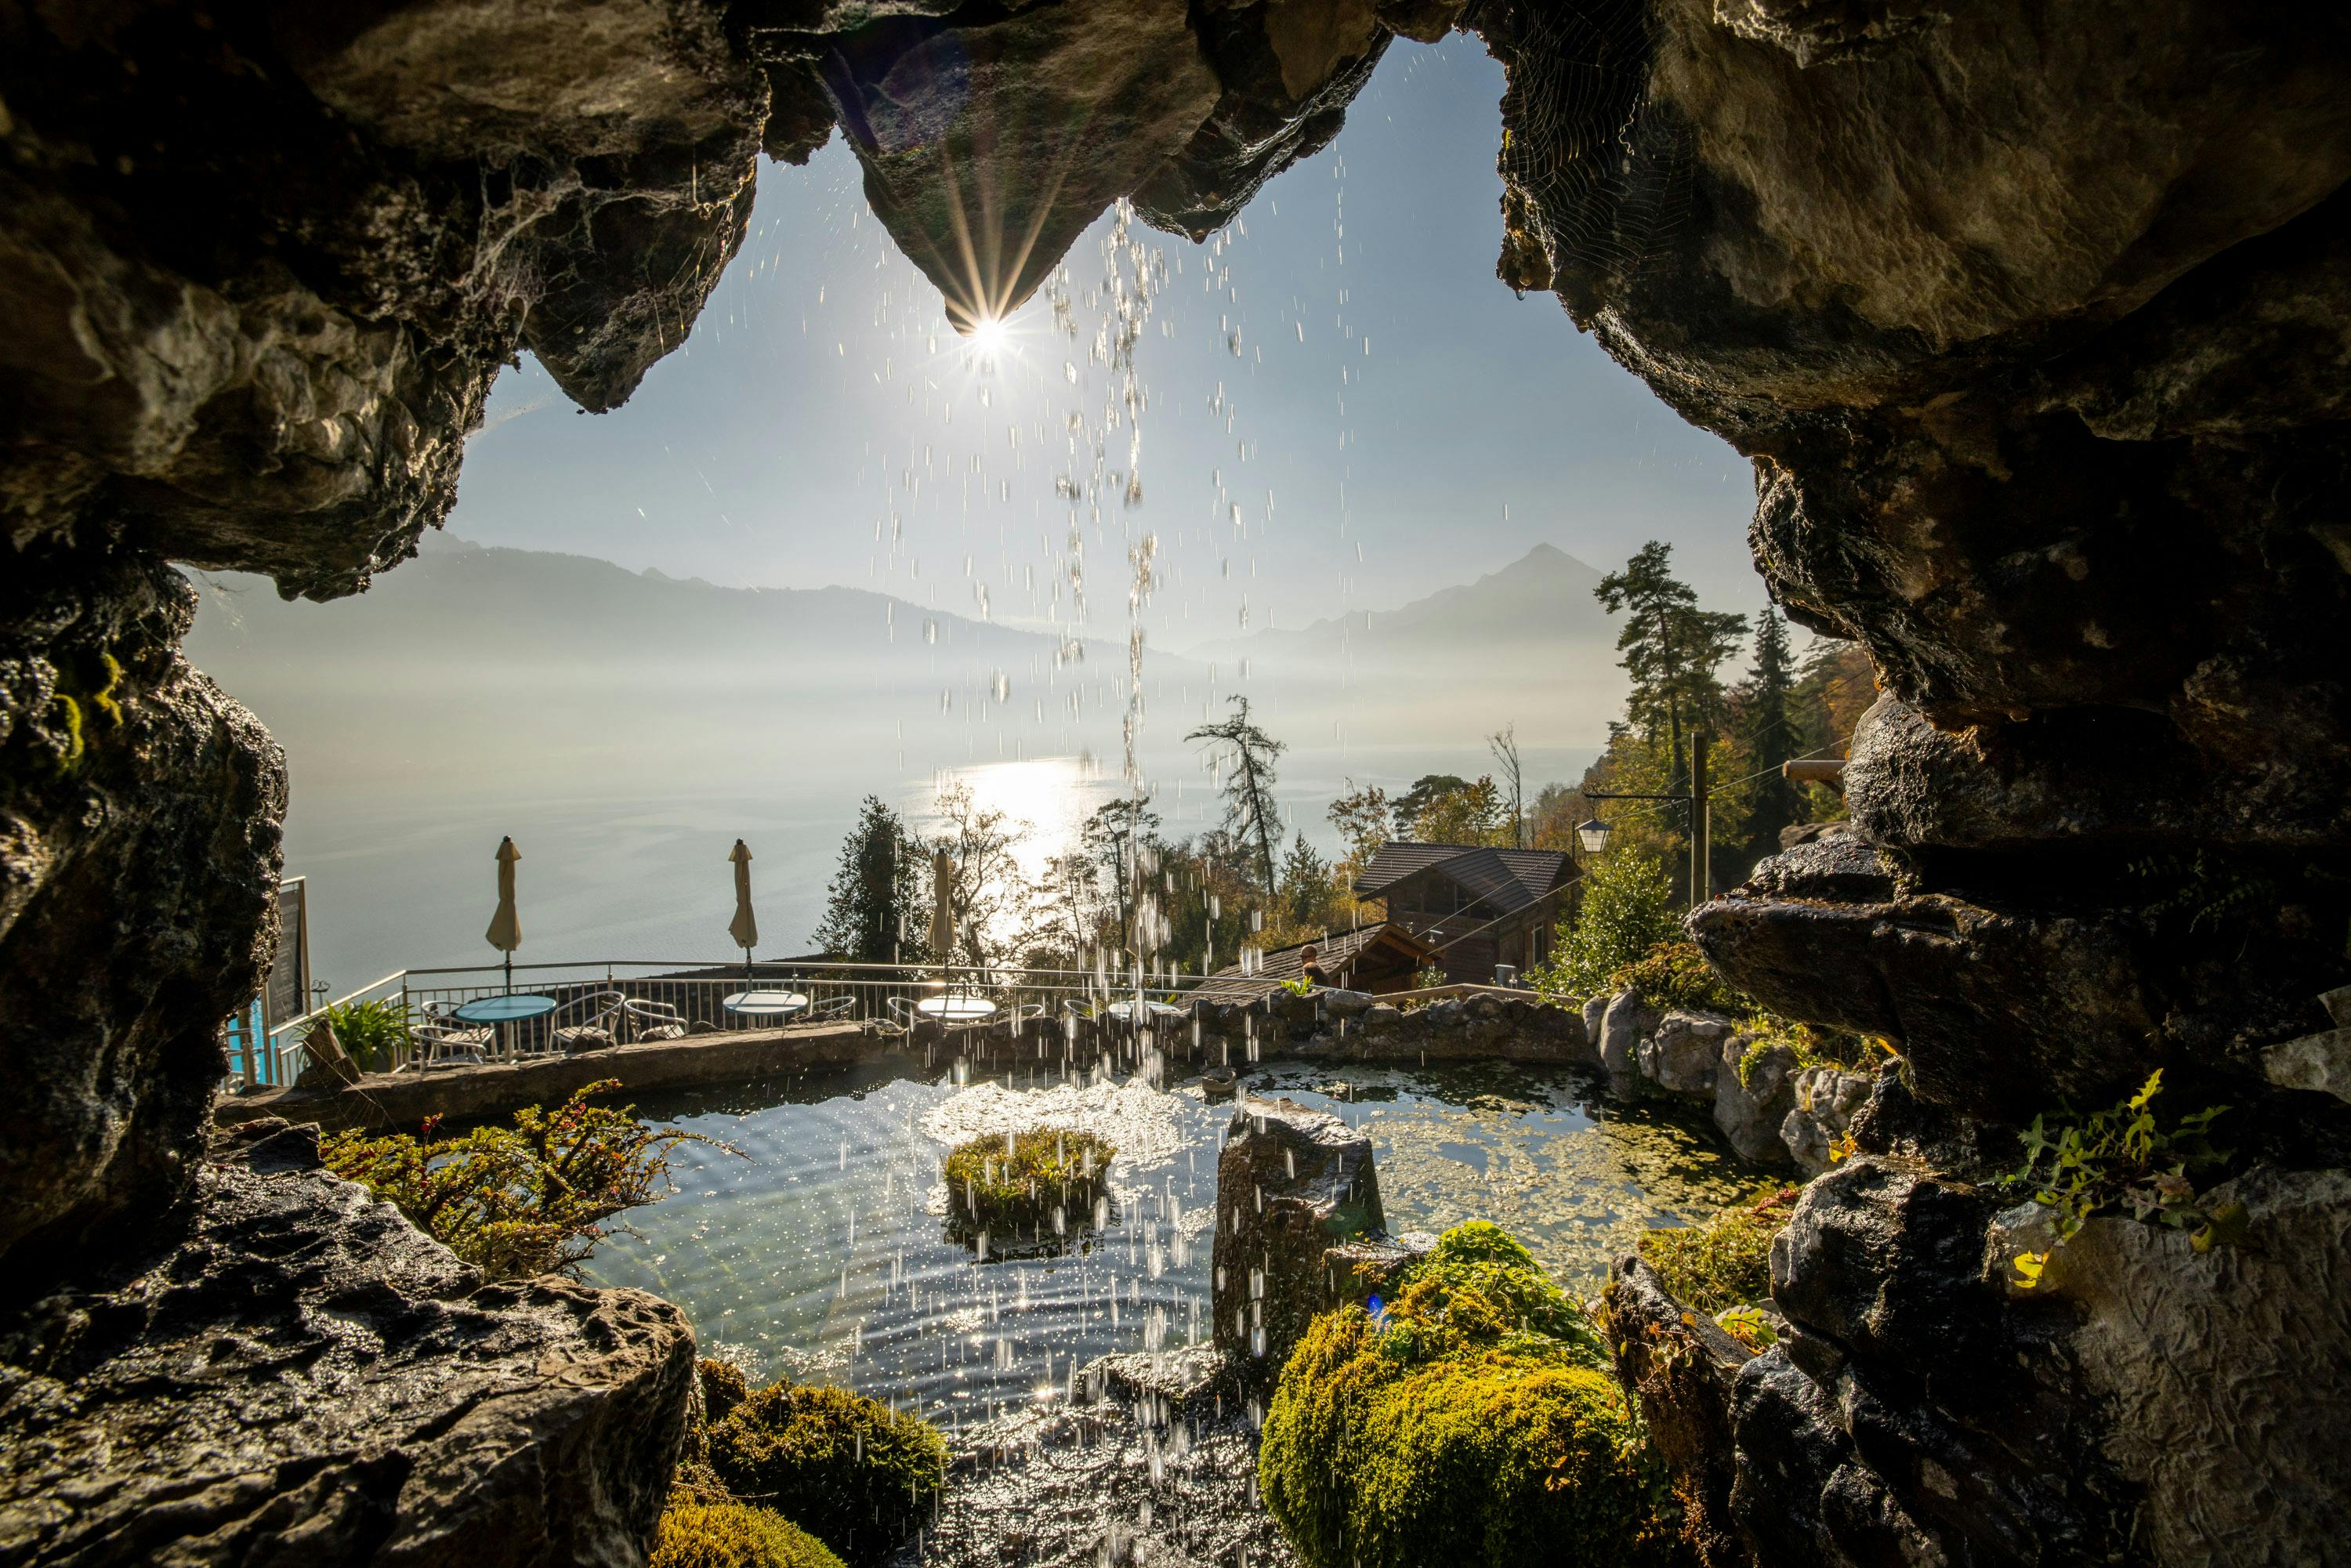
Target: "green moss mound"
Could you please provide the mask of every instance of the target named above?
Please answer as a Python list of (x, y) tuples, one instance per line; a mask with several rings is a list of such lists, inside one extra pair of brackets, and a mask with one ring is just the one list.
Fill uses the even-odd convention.
[(820, 1542), (771, 1510), (733, 1503), (677, 1502), (667, 1508), (659, 1521), (647, 1568), (845, 1568), (841, 1559)]
[(1670, 1293), (1686, 1307), (1712, 1313), (1763, 1300), (1770, 1294), (1769, 1254), (1772, 1239), (1786, 1225), (1795, 1199), (1794, 1188), (1771, 1190), (1751, 1202), (1727, 1207), (1701, 1225), (1646, 1230), (1638, 1244), (1638, 1251)]
[[(1059, 1234), (1090, 1226), (1098, 1197), (1106, 1190), (1108, 1170), (1117, 1150), (1093, 1133), (1047, 1129), (971, 1140), (951, 1149), (945, 1165), (951, 1228), (966, 1236), (987, 1231), (1007, 1236)], [(1054, 1226), (1056, 1209), (1062, 1214), (1062, 1225)]]
[(734, 1364), (708, 1357), (697, 1359), (696, 1371), (703, 1405), (702, 1420), (705, 1427), (723, 1419), (751, 1393), (746, 1374)]
[(1756, 1001), (1727, 982), (1708, 965), (1699, 948), (1688, 940), (1659, 943), (1641, 958), (1616, 970), (1610, 977), (1611, 989), (1635, 991), (1646, 1005), (1662, 1009), (1690, 1009), (1743, 1018), (1761, 1011)]
[(1353, 1305), (1316, 1318), (1286, 1365), (1268, 1414), (1259, 1455), (1259, 1485), (1267, 1504), (1306, 1568), (1566, 1568), (1585, 1563), (1639, 1568), (1675, 1562), (1677, 1518), (1664, 1469), (1650, 1454), (1589, 1322), (1517, 1242), (1491, 1225), (1478, 1221), (1446, 1233), (1431, 1256), (1411, 1267), (1378, 1319)]
[(705, 1429), (708, 1468), (737, 1499), (752, 1502), (776, 1501), (789, 1509), (799, 1523), (854, 1561), (872, 1561), (906, 1539), (924, 1518), (945, 1481), (946, 1442), (932, 1427), (914, 1416), (895, 1414), (875, 1400), (838, 1388), (778, 1384), (752, 1392)]

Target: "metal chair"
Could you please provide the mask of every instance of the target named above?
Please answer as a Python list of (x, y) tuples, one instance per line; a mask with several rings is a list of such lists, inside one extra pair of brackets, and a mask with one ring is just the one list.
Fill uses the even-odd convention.
[(445, 1017), (438, 1006), (429, 1003), (422, 1014), (411, 1021), (409, 1032), (416, 1051), (412, 1064), (420, 1070), (463, 1065), (481, 1065), (486, 1061), (493, 1044), (494, 1031), (490, 1027), (461, 1025)]
[(642, 998), (624, 998), (623, 1008), (631, 1024), (633, 1039), (638, 1042), (676, 1040), (687, 1035), (689, 1028), (688, 1021), (673, 1004)]
[(607, 990), (585, 994), (559, 1006), (549, 1019), (548, 1048), (565, 1054), (600, 1048), (617, 1042), (620, 1024), (625, 1013), (627, 999), (622, 992)]
[(845, 992), (837, 996), (812, 1000), (809, 1008), (799, 1016), (803, 1020), (841, 1018), (852, 1014), (858, 999), (853, 993)]

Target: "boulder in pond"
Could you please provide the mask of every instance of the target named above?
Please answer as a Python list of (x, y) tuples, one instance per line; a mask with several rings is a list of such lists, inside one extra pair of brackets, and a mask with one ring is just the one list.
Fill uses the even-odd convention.
[(1384, 1219), (1369, 1139), (1336, 1117), (1283, 1099), (1250, 1099), (1238, 1105), (1219, 1158), (1212, 1301), (1216, 1346), (1277, 1369), (1316, 1313), (1352, 1295), (1352, 1280), (1334, 1281), (1333, 1270), (1353, 1267), (1325, 1255), (1346, 1245), (1384, 1240)]

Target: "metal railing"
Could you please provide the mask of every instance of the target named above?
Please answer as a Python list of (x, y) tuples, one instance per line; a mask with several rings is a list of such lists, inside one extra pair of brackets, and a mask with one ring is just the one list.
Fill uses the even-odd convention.
[[(1033, 1019), (1118, 1017), (1143, 1027), (1170, 1019), (1169, 1007), (1188, 1011), (1188, 994), (1205, 982), (1198, 975), (988, 967), (869, 964), (815, 959), (702, 964), (610, 959), (503, 967), (470, 966), (398, 970), (265, 1031), (243, 1015), (230, 1021), (230, 1083), (244, 1090), (292, 1086), (309, 1061), (303, 1040), (331, 1010), (364, 1001), (396, 1001), (410, 1039), (392, 1070), (418, 1070), (454, 1061), (504, 1061), (549, 1055), (604, 1039), (569, 1032), (599, 1029), (615, 1044), (812, 1024), (870, 1022), (906, 1030), (926, 1021), (955, 1032), (1016, 1031)], [(510, 995), (543, 998), (554, 1007), (530, 1018), (497, 1024), (471, 1023), (458, 1016), (467, 1004)], [(753, 992), (783, 992), (807, 998), (807, 1006), (786, 1016), (747, 1010), (742, 998)]]

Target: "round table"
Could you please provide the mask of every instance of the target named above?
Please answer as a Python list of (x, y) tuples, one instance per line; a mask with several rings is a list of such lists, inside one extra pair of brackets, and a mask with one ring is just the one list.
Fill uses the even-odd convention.
[(914, 1004), (914, 1010), (922, 1016), (946, 1023), (967, 1023), (993, 1017), (998, 1011), (996, 1003), (981, 998), (964, 996), (941, 996), (922, 998)]
[[(552, 1013), (559, 1005), (552, 998), (532, 994), (506, 994), (477, 998), (455, 1009), (450, 1016), (464, 1023), (498, 1028), (522, 1023)], [(515, 1051), (512, 1033), (506, 1035), (506, 1054), (510, 1057)]]
[(784, 1019), (806, 1010), (810, 1005), (810, 997), (795, 991), (774, 989), (756, 989), (726, 995), (722, 1001), (726, 1013), (749, 1019)]
[(1186, 1009), (1156, 1000), (1135, 1001), (1133, 998), (1105, 1006), (1102, 1016), (1123, 1022), (1146, 1022), (1155, 1019), (1182, 1018), (1186, 1016)]
[(529, 994), (507, 994), (477, 998), (455, 1008), (451, 1016), (465, 1023), (499, 1025), (517, 1023), (544, 1016), (555, 1010), (558, 1005), (552, 998)]

